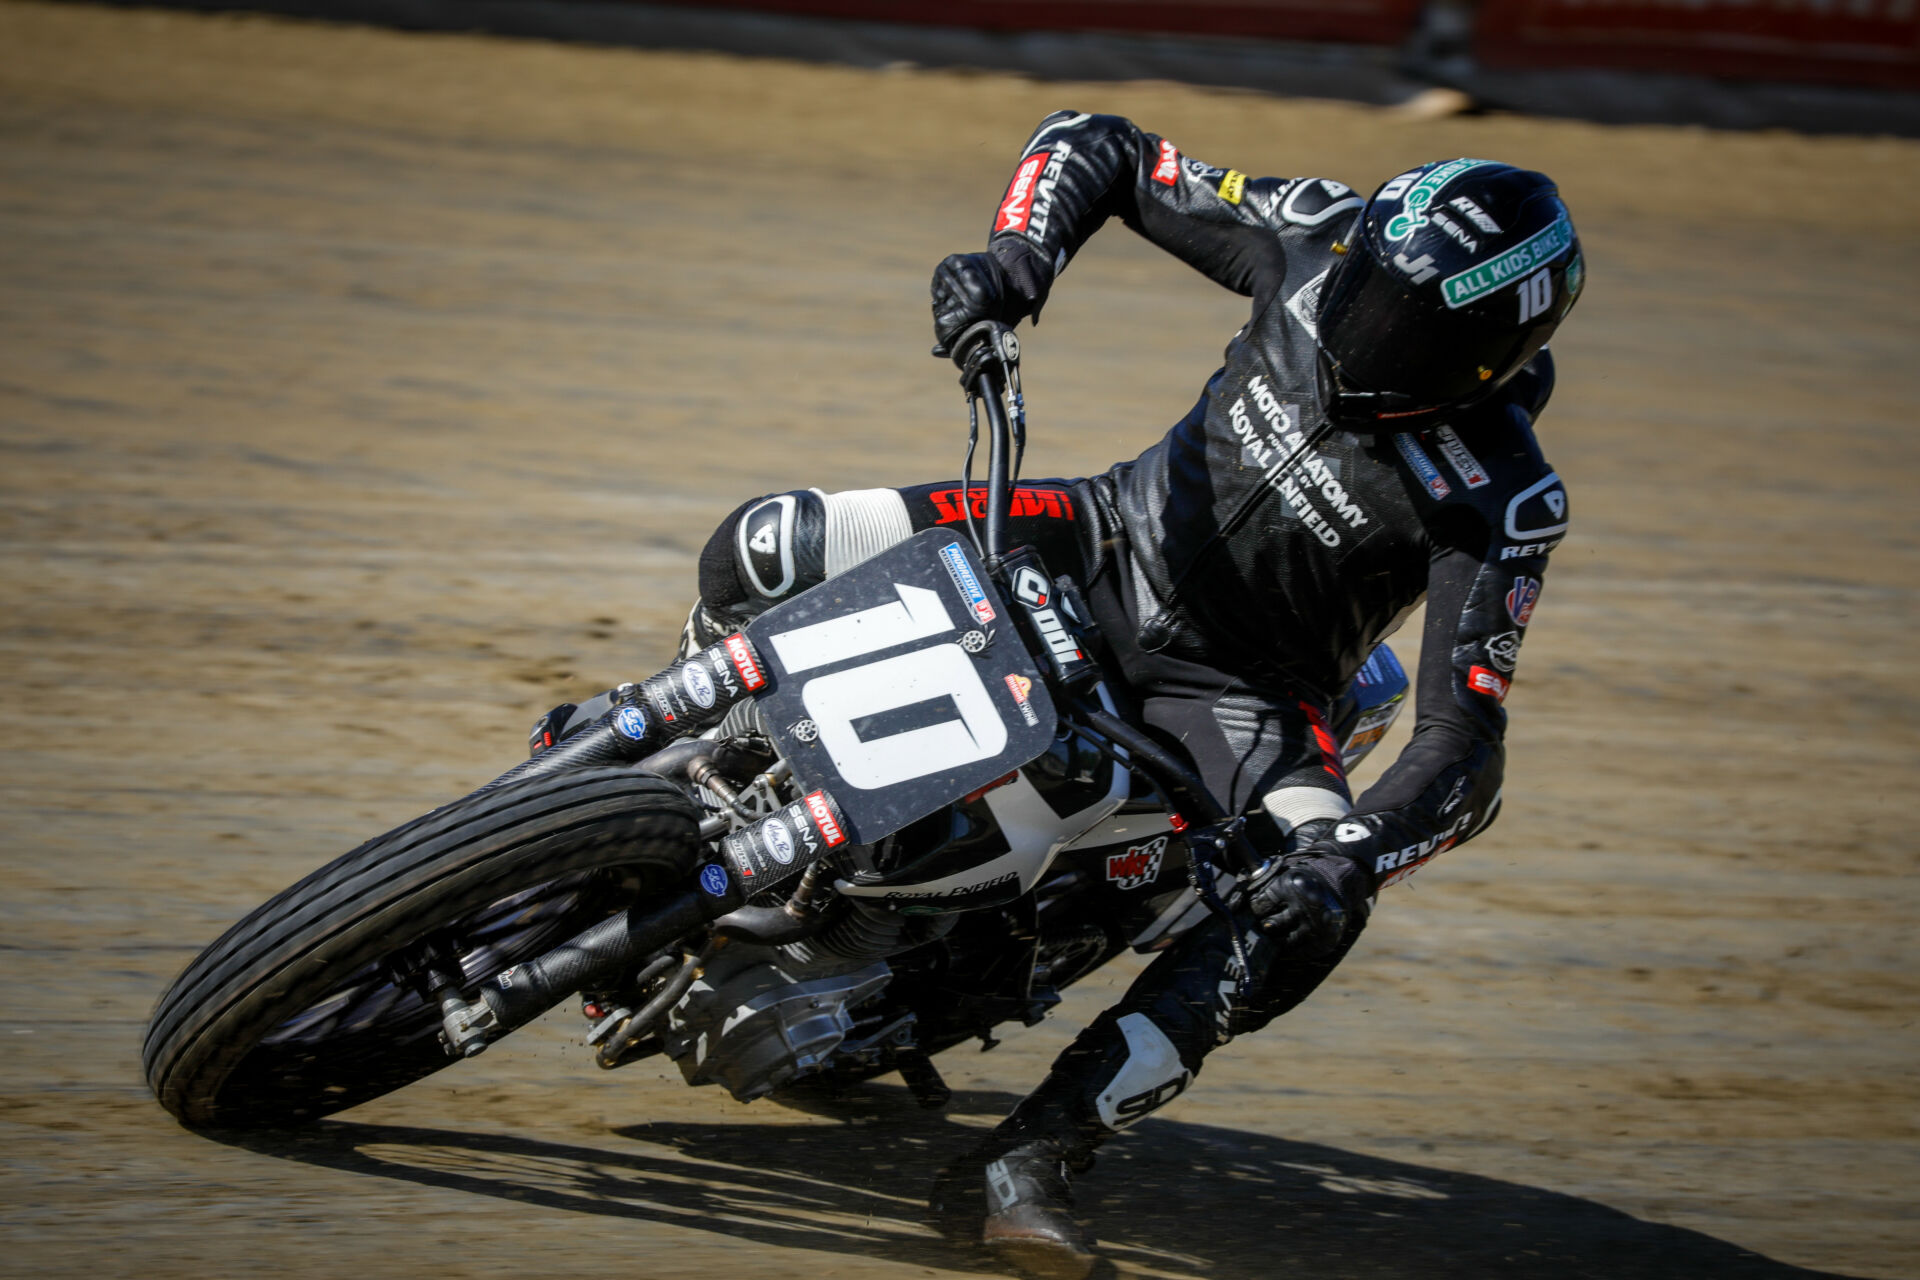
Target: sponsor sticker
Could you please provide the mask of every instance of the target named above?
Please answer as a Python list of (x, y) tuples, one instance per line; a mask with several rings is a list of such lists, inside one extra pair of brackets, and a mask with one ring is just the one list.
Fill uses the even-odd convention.
[(1411, 433), (1395, 433), (1393, 439), (1401, 455), (1432, 497), (1436, 499), (1444, 499), (1450, 495), (1451, 487), (1441, 475), (1435, 465), (1418, 444)]
[(1474, 815), (1469, 809), (1454, 820), (1447, 829), (1425, 841), (1376, 856), (1374, 867), (1378, 887), (1383, 888), (1404, 878), (1433, 857), (1448, 850), (1458, 843), (1462, 833), (1470, 824)]
[(977, 578), (968, 564), (960, 545), (956, 542), (943, 547), (939, 553), (958, 592), (977, 620), (982, 624), (993, 621), (997, 616)]
[(686, 663), (682, 669), (682, 686), (688, 698), (702, 709), (713, 708), (717, 699), (717, 690), (712, 677), (706, 669), (697, 660)]
[(1038, 716), (1029, 703), (1032, 680), (1017, 673), (1010, 673), (1005, 676), (1005, 681), (1025, 722), (1030, 726), (1038, 725)]
[(1510, 631), (1492, 637), (1485, 642), (1485, 649), (1490, 662), (1502, 672), (1510, 673), (1515, 669), (1521, 642), (1521, 635), (1516, 631)]
[(621, 707), (615, 715), (612, 723), (616, 733), (632, 741), (638, 742), (646, 739), (648, 728), (646, 715), (640, 708), (632, 706)]
[(750, 644), (741, 633), (733, 633), (723, 641), (727, 653), (748, 691), (757, 691), (766, 684), (766, 678), (758, 664)]
[(1222, 180), (1218, 188), (1218, 194), (1226, 202), (1237, 205), (1241, 203), (1247, 180), (1247, 174), (1236, 170), (1230, 170)]
[(1159, 144), (1159, 154), (1158, 161), (1152, 173), (1153, 180), (1164, 185), (1172, 186), (1177, 183), (1180, 157), (1175, 145), (1168, 140), (1162, 139)]
[(1475, 202), (1466, 196), (1460, 196), (1448, 202), (1449, 206), (1465, 215), (1483, 232), (1489, 234), (1501, 234), (1501, 226)]
[(1017, 599), (1034, 608), (1045, 608), (1051, 595), (1049, 585), (1041, 573), (1030, 567), (1022, 567), (1015, 576), (1013, 587)]
[(1570, 221), (1563, 215), (1549, 226), (1520, 244), (1441, 282), (1443, 298), (1448, 309), (1458, 308), (1502, 287), (1516, 282), (1526, 274), (1556, 259), (1572, 245), (1574, 234)]
[(1510, 687), (1510, 682), (1487, 667), (1475, 665), (1470, 668), (1468, 684), (1473, 691), (1492, 697), (1498, 702), (1504, 702)]
[(809, 816), (830, 848), (845, 842), (847, 838), (823, 791), (816, 790), (805, 797), (803, 802)]
[(1540, 542), (1557, 538), (1567, 530), (1567, 496), (1556, 474), (1551, 474), (1518, 493), (1509, 501), (1505, 515), (1505, 533), (1512, 542)]
[(757, 874), (752, 854), (753, 842), (748, 832), (742, 830), (727, 837), (723, 843), (732, 867), (743, 883), (752, 881)]
[(1445, 457), (1463, 482), (1470, 489), (1482, 488), (1490, 482), (1489, 476), (1473, 454), (1459, 438), (1452, 428), (1444, 425), (1436, 429), (1435, 436)]
[[(1463, 158), (1441, 164), (1423, 174), (1406, 189), (1401, 199), (1401, 211), (1386, 222), (1382, 232), (1389, 240), (1403, 240), (1428, 222), (1425, 211), (1445, 185), (1472, 169), (1490, 163), (1480, 160)], [(1383, 189), (1382, 198), (1387, 198), (1387, 191)]]
[(714, 862), (703, 866), (699, 873), (699, 882), (702, 889), (711, 896), (721, 897), (726, 895), (729, 885), (729, 879), (724, 868)]
[[(1063, 490), (1028, 488), (1015, 488), (1009, 508), (1009, 518), (1040, 518), (1074, 520), (1075, 516), (1071, 496)], [(960, 522), (967, 518), (967, 493), (962, 488), (933, 491), (928, 496), (936, 511), (935, 525), (941, 525)], [(987, 489), (977, 488), (970, 493), (973, 519), (984, 520), (986, 513)]]
[(995, 232), (1009, 231), (1026, 232), (1031, 218), (1034, 186), (1050, 158), (1050, 152), (1039, 151), (1023, 159), (1013, 176), (996, 218)]
[(1106, 858), (1106, 879), (1122, 890), (1132, 890), (1156, 880), (1161, 869), (1168, 840), (1163, 835), (1144, 845), (1129, 847), (1124, 853), (1111, 855)]
[(796, 848), (793, 834), (781, 819), (774, 817), (766, 820), (761, 826), (761, 834), (770, 856), (781, 865), (790, 865), (794, 859)]
[(1287, 310), (1310, 336), (1317, 337), (1317, 320), (1320, 298), (1324, 283), (1330, 273), (1330, 269), (1312, 278), (1291, 296), (1286, 303)]
[(1512, 586), (1505, 597), (1506, 611), (1518, 627), (1528, 626), (1543, 586), (1539, 579), (1526, 576), (1514, 577)]

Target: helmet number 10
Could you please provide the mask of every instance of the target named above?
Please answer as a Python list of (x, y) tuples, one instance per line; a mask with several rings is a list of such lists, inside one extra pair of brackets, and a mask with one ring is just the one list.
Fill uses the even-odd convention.
[(1522, 281), (1518, 289), (1519, 299), (1519, 312), (1518, 321), (1523, 324), (1543, 316), (1550, 310), (1553, 300), (1553, 288), (1550, 270), (1544, 268)]

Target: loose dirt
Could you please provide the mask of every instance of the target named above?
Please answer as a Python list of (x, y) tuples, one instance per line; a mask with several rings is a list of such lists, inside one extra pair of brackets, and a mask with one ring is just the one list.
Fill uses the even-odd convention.
[[(0, 1009), (0, 1247), (13, 1274), (776, 1277), (980, 1274), (987, 1263), (943, 1247), (915, 1216), (929, 1174), (1009, 1105), (1134, 967), (1090, 980), (1047, 1025), (939, 1061), (960, 1096), (946, 1117), (920, 1115), (891, 1084), (829, 1115), (734, 1103), (651, 1065), (601, 1074), (562, 1015), (437, 1078), (300, 1136), (222, 1142), (182, 1131), (146, 1095), (136, 1061), (146, 1011), (186, 958), (257, 901), (362, 839), (460, 793), (514, 760), (538, 711), (665, 662), (711, 525), (757, 492), (910, 483), (957, 469), (964, 417), (949, 367), (926, 358), (925, 277), (941, 255), (977, 246), (1025, 130), (1056, 106), (1125, 112), (1207, 160), (1258, 173), (1322, 173), (1366, 188), (1411, 162), (1455, 153), (1517, 160), (1560, 179), (1591, 254), (1589, 294), (1556, 343), (1563, 380), (1540, 432), (1576, 507), (1516, 683), (1505, 815), (1493, 831), (1386, 894), (1362, 947), (1318, 996), (1269, 1032), (1218, 1053), (1188, 1095), (1108, 1148), (1083, 1203), (1124, 1276), (1910, 1276), (1920, 1272), (1920, 1091), (1913, 782), (1920, 755), (1920, 679), (1915, 674), (1920, 145), (1898, 141), (1609, 128), (1496, 116), (1410, 123), (1375, 110), (1158, 85), (1064, 85), (0, 2), (0, 616), (5, 993)], [(1080, 474), (1141, 450), (1189, 404), (1245, 306), (1114, 226), (1076, 261), (1027, 347), (1033, 474)]]

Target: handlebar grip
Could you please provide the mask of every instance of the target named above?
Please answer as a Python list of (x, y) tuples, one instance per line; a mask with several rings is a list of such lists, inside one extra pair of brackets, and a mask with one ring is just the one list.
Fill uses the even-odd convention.
[[(949, 345), (945, 352), (962, 372), (962, 386), (969, 386), (980, 371), (988, 354), (995, 354), (1010, 364), (1017, 364), (1020, 358), (1019, 341), (1011, 327), (994, 320), (981, 320), (963, 330)], [(942, 354), (937, 347), (934, 353)]]

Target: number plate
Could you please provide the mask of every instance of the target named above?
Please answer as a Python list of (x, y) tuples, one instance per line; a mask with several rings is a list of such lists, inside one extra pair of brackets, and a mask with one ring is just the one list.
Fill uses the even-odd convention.
[(1057, 718), (1039, 673), (967, 540), (931, 529), (766, 612), (745, 628), (770, 670), (770, 689), (760, 694), (759, 711), (804, 790), (823, 788), (839, 803), (854, 842), (869, 844), (1038, 758), (1053, 740)]

